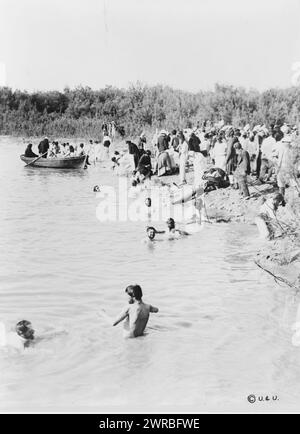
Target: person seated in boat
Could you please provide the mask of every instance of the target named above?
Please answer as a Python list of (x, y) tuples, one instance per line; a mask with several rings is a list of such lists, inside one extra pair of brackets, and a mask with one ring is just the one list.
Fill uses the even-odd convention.
[(276, 230), (280, 228), (282, 232), (282, 223), (279, 223), (276, 215), (279, 207), (281, 206), (285, 207), (285, 202), (284, 198), (281, 193), (276, 193), (275, 195), (268, 199), (264, 201), (260, 208), (260, 214), (256, 217), (255, 222), (257, 226), (261, 236), (266, 239), (273, 239), (275, 236)]
[(54, 141), (53, 141), (48, 150), (48, 153), (47, 158), (57, 158), (57, 157), (59, 153), (59, 147), (58, 142)]
[(77, 155), (78, 157), (86, 155), (85, 152), (84, 148), (84, 144), (82, 142), (77, 149)]
[(159, 309), (149, 304), (145, 304), (142, 299), (143, 295), (141, 287), (136, 284), (135, 285), (131, 285), (126, 288), (125, 291), (129, 298), (128, 301), (129, 306), (127, 305), (116, 320), (113, 321), (106, 313), (105, 309), (102, 309), (101, 313), (104, 318), (111, 324), (115, 326), (125, 320), (124, 327), (124, 337), (129, 338), (135, 338), (143, 335), (149, 319), (151, 313), (157, 313)]
[(30, 143), (31, 144), (28, 144), (27, 148), (26, 148), (24, 156), (30, 158), (35, 158), (39, 156), (32, 151), (32, 146), (34, 146)]
[(47, 158), (47, 153), (49, 149), (50, 145), (49, 144), (49, 140), (46, 136), (39, 144), (38, 146), (39, 154), (44, 156), (43, 157), (43, 158)]
[(71, 145), (69, 147), (69, 151), (67, 155), (66, 153), (66, 157), (74, 157), (76, 156), (74, 147)]
[(60, 151), (60, 155), (61, 157), (65, 157), (66, 153), (67, 153), (66, 144), (67, 143), (61, 143), (59, 147)]

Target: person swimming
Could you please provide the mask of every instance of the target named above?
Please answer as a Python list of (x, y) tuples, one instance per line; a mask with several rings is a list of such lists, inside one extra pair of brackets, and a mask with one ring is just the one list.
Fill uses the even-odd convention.
[[(131, 338), (135, 338), (143, 335), (149, 319), (151, 313), (157, 313), (159, 309), (149, 304), (144, 303), (142, 299), (143, 295), (141, 287), (136, 284), (135, 285), (131, 285), (126, 288), (125, 291), (129, 298), (128, 300), (128, 304), (115, 321), (113, 321), (112, 325), (115, 326), (125, 320), (124, 327), (124, 337)], [(111, 320), (106, 314), (105, 310), (102, 310), (102, 314), (108, 319), (111, 325)]]
[(1, 342), (1, 347), (11, 347), (19, 350), (23, 350), (31, 345), (35, 338), (35, 331), (30, 321), (25, 320), (21, 320), (23, 321), (18, 322), (14, 328), (14, 330), (6, 333), (5, 329), (4, 327), (4, 331)]
[(166, 223), (168, 228), (168, 233), (167, 233), (169, 238), (176, 237), (187, 236), (190, 234), (187, 232), (176, 228), (175, 222), (173, 218), (169, 218)]
[(24, 347), (25, 348), (29, 347), (31, 345), (35, 338), (35, 330), (34, 330), (31, 322), (26, 320), (21, 320), (23, 321), (18, 322), (15, 328), (15, 330), (18, 336), (19, 336)]
[(40, 342), (45, 339), (51, 339), (56, 337), (67, 333), (63, 330), (50, 331), (43, 333), (43, 335), (36, 337), (36, 332), (33, 327), (31, 322), (26, 320), (22, 320), (16, 324), (14, 330), (4, 334), (5, 336), (0, 346), (12, 347), (21, 351)]
[(150, 226), (146, 228), (146, 234), (147, 236), (141, 241), (144, 242), (146, 244), (151, 245), (156, 242), (158, 241), (162, 241), (162, 239), (159, 240), (155, 239), (157, 234), (165, 234), (165, 231), (159, 231), (154, 228), (155, 227)]

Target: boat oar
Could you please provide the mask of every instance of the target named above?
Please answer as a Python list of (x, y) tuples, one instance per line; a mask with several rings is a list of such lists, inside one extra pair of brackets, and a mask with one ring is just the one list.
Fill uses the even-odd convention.
[(45, 156), (48, 152), (48, 151), (46, 152), (33, 160), (25, 165), (25, 167), (29, 166), (33, 164), (41, 158)]

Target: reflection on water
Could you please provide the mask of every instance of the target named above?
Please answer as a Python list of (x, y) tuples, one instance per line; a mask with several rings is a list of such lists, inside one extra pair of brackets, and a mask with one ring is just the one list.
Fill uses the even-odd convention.
[[(204, 231), (182, 240), (158, 243), (151, 249), (141, 243), (144, 233), (144, 223), (100, 224), (95, 215), (97, 202), (92, 191), (94, 184), (116, 184), (117, 180), (105, 169), (92, 165), (88, 171), (58, 171), (49, 169), (25, 168), (18, 156), (23, 149), (16, 139), (1, 138), (0, 143), (1, 169), (0, 252), (1, 256), (0, 283), (0, 318), (10, 327), (22, 319), (30, 319), (41, 334), (60, 330), (64, 332), (20, 354), (7, 350), (0, 352), (0, 410), (43, 410), (102, 411), (106, 410), (149, 411), (185, 410), (196, 411), (217, 410), (221, 408), (253, 410), (247, 399), (248, 394), (278, 394), (281, 402), (254, 408), (259, 411), (292, 408), (299, 400), (300, 359), (298, 348), (292, 345), (292, 325), (295, 321), (298, 301), (287, 296), (290, 290), (277, 286), (252, 263), (258, 244), (255, 227), (238, 225), (209, 225)], [(126, 302), (124, 291), (127, 284), (140, 282), (145, 294), (144, 299), (160, 308), (160, 313), (152, 316), (145, 336), (134, 340), (123, 340), (121, 327), (111, 328), (96, 313), (103, 307), (114, 317)]]

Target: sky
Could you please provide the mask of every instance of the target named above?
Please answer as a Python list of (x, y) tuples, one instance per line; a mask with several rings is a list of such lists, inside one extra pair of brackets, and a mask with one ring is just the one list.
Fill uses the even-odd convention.
[(261, 90), (273, 87), (289, 87), (300, 75), (300, 0), (74, 0), (0, 0), (0, 86), (6, 85), (14, 89), (29, 90), (62, 90), (67, 86), (72, 88), (79, 85), (88, 86), (96, 90), (107, 85), (126, 87), (138, 81), (149, 85), (160, 84), (194, 92), (213, 89), (215, 83), (226, 84)]

